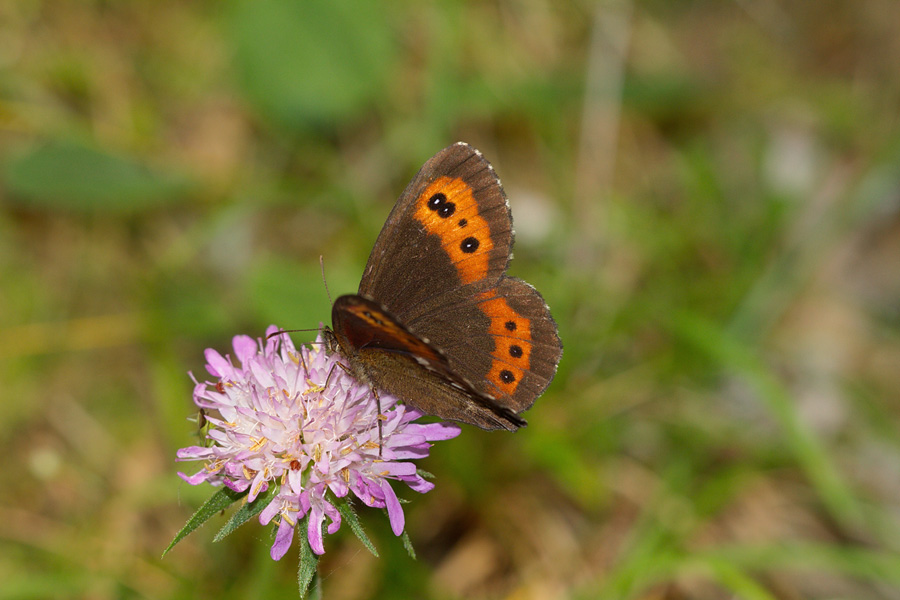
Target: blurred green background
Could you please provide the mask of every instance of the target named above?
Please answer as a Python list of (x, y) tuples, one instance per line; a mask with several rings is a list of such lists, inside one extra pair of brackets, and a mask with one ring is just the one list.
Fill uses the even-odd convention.
[(322, 572), (325, 598), (751, 598), (900, 598), (900, 4), (892, 0), (625, 2), (526, 0), (367, 3), (258, 0), (181, 2), (12, 0), (0, 3), (0, 442), (0, 598), (296, 598), (296, 551), (277, 564), (268, 559), (269, 531), (252, 524), (214, 545), (215, 525), (200, 529), (161, 561), (162, 550), (211, 489), (191, 487), (176, 477), (175, 449), (197, 442), (188, 370), (203, 378), (203, 349), (229, 350), (233, 334), (262, 335), (266, 324), (308, 329), (331, 317), (317, 259), (323, 254), (332, 295), (355, 291), (369, 251), (395, 199), (424, 160), (453, 141), (468, 140), (492, 161), (510, 197), (518, 235), (511, 272), (541, 289), (558, 321), (565, 351), (557, 378), (516, 435), (466, 427), (458, 439), (438, 444), (422, 466), (436, 474), (437, 489), (424, 496), (402, 491), (418, 561), (409, 559), (379, 510), (360, 513), (383, 558), (374, 559), (346, 529), (327, 539)]

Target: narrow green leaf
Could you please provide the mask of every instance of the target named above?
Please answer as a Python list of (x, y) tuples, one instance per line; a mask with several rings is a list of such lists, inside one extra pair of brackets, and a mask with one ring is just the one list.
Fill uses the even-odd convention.
[(405, 529), (401, 536), (402, 542), (410, 557), (414, 560), (417, 558), (416, 553), (409, 537), (408, 533)]
[(417, 474), (424, 479), (434, 479), (435, 475), (423, 469), (417, 467), (416, 472)]
[(312, 550), (309, 544), (306, 523), (306, 519), (302, 519), (298, 524), (297, 528), (300, 540), (300, 556), (298, 572), (298, 585), (301, 598), (306, 598), (311, 586), (319, 587), (313, 582), (316, 578), (319, 558)]
[(236, 492), (226, 487), (219, 490), (196, 511), (187, 522), (164, 551), (162, 555), (164, 557), (175, 545), (214, 515), (220, 512), (232, 504), (246, 495), (248, 491), (240, 492)]
[(711, 558), (705, 566), (709, 569), (713, 578), (726, 588), (734, 592), (734, 597), (744, 600), (777, 600), (772, 594), (743, 570), (737, 566), (721, 559)]
[(375, 557), (379, 557), (377, 550), (372, 541), (368, 537), (363, 528), (355, 511), (348, 502), (338, 503), (338, 509), (342, 516), (344, 521), (348, 524), (353, 532), (363, 544)]
[(259, 514), (272, 500), (275, 496), (273, 492), (274, 486), (270, 486), (268, 489), (258, 495), (252, 503), (246, 503), (237, 511), (233, 514), (229, 520), (219, 531), (214, 538), (212, 542), (217, 542), (222, 540), (251, 518)]

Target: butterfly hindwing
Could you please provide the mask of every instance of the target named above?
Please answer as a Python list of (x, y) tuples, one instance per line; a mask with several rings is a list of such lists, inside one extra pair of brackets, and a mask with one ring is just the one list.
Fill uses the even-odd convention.
[(470, 295), (461, 292), (457, 301), (446, 303), (442, 309), (422, 316), (407, 325), (410, 330), (427, 339), (446, 356), (451, 369), (470, 381), (481, 394), (494, 398), (497, 404), (516, 412), (526, 410), (547, 387), (555, 374), (562, 349), (555, 324), (543, 299), (533, 287), (520, 279), (503, 276), (497, 287)]
[(452, 368), (444, 353), (430, 344), (426, 339), (412, 333), (382, 306), (372, 300), (356, 295), (347, 295), (337, 299), (332, 309), (333, 335), (342, 353), (349, 361), (357, 377), (425, 412), (446, 419), (468, 422), (486, 429), (504, 428), (514, 430), (526, 423), (512, 412), (497, 406)]

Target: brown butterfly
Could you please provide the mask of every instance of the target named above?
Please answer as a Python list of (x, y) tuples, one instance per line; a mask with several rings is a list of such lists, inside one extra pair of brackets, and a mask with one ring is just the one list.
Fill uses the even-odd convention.
[(492, 167), (477, 149), (461, 142), (444, 149), (427, 161), (394, 206), (373, 248), (356, 295), (340, 296), (331, 309), (333, 329), (325, 329), (326, 346), (344, 356), (353, 375), (373, 388), (390, 394), (427, 414), (488, 429), (515, 430), (527, 424), (518, 414), (532, 406), (553, 379), (563, 350), (556, 325), (542, 296), (528, 283), (506, 275), (513, 243), (512, 217), (506, 196)]

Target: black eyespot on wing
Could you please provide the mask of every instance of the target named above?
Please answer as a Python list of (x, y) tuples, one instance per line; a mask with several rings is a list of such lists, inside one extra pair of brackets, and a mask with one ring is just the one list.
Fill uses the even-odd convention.
[(460, 247), (462, 252), (470, 254), (476, 251), (480, 245), (480, 243), (478, 239), (474, 237), (467, 237), (461, 242)]
[(445, 194), (439, 191), (430, 197), (427, 204), (429, 209), (437, 213), (439, 217), (446, 219), (453, 215), (456, 210), (456, 204), (448, 200)]

